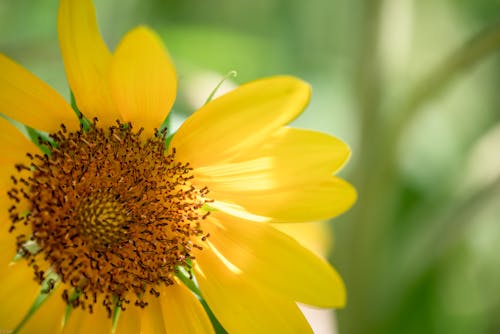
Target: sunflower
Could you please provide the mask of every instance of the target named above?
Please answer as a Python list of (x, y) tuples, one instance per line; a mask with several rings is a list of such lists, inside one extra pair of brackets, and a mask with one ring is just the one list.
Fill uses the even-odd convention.
[(345, 164), (351, 152), (345, 143), (327, 134), (285, 126), (304, 110), (310, 96), (310, 85), (293, 77), (279, 76), (253, 81), (207, 103), (189, 117), (172, 137), (161, 126), (174, 102), (176, 94), (176, 72), (168, 54), (157, 35), (147, 27), (138, 27), (126, 34), (113, 54), (109, 51), (99, 34), (93, 6), (90, 0), (61, 0), (58, 19), (58, 32), (67, 78), (74, 97), (74, 108), (50, 87), (7, 57), (0, 54), (0, 140), (3, 144), (0, 159), (0, 264), (2, 271), (0, 282), (0, 329), (29, 333), (211, 333), (220, 325), (230, 333), (304, 333), (312, 332), (296, 303), (331, 308), (345, 305), (345, 290), (342, 280), (332, 267), (290, 237), (274, 228), (272, 224), (328, 219), (347, 210), (355, 200), (356, 194), (352, 186), (333, 175)]

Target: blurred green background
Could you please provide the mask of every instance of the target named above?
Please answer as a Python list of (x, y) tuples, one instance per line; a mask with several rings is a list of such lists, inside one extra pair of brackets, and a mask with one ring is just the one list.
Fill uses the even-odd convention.
[[(180, 94), (175, 106), (179, 121), (202, 104), (216, 84), (232, 69), (239, 73), (222, 88), (260, 77), (278, 74), (294, 74), (313, 84), (312, 104), (294, 125), (332, 133), (348, 142), (353, 150), (352, 159), (341, 175), (356, 184), (359, 194), (358, 203), (350, 212), (335, 220), (332, 232), (336, 241), (330, 259), (345, 279), (349, 297), (347, 308), (337, 311), (338, 332), (343, 334), (390, 333), (500, 333), (500, 163), (500, 57), (500, 0), (224, 0), (95, 0), (102, 33), (112, 48), (125, 32), (137, 24), (148, 24), (161, 34), (178, 67)], [(0, 0), (0, 50), (26, 67), (68, 96), (57, 40), (56, 21), (58, 0)]]

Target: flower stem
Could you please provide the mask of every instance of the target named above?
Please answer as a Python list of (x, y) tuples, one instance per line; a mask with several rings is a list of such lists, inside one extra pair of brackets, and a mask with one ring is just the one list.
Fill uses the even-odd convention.
[(421, 80), (417, 83), (404, 100), (398, 107), (398, 115), (390, 126), (392, 137), (388, 142), (397, 143), (399, 138), (410, 122), (421, 109), (422, 106), (438, 95), (458, 74), (475, 65), (496, 51), (500, 50), (500, 23), (486, 28), (470, 39), (446, 58), (434, 68)]

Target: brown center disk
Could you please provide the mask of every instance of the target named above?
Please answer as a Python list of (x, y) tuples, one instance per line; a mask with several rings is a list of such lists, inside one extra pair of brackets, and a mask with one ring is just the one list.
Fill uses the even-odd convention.
[[(177, 266), (189, 266), (193, 248), (202, 248), (195, 243), (204, 237), (199, 223), (209, 214), (203, 208), (208, 190), (204, 188), (200, 189), (192, 185), (191, 167), (175, 160), (175, 153), (166, 154), (164, 134), (143, 141), (139, 132), (134, 133), (130, 124), (121, 124), (103, 129), (96, 126), (95, 122), (87, 131), (67, 132), (65, 128), (51, 136), (53, 144), (46, 144), (51, 154), (31, 156), (31, 166), (17, 165), (21, 175), (13, 178), (15, 186), (9, 193), (15, 203), (11, 209), (12, 231), (21, 224), (31, 227), (31, 235), (21, 234), (17, 236), (19, 252), (28, 259), (40, 281), (44, 280), (48, 269), (57, 273), (63, 282), (72, 287), (63, 290), (63, 298), (73, 306), (78, 306), (92, 310), (95, 303), (102, 303), (110, 314), (114, 307), (124, 308), (133, 298), (134, 304), (143, 307), (147, 304), (141, 298), (147, 293), (158, 295), (156, 287), (173, 284)], [(25, 246), (34, 242), (40, 247), (36, 253)], [(29, 214), (21, 211), (19, 203), (27, 202)], [(23, 199), (19, 202), (19, 194), (23, 194)]]

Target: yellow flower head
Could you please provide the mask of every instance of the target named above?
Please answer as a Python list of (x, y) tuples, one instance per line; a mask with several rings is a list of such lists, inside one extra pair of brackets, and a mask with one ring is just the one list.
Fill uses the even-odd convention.
[[(250, 82), (206, 104), (188, 118), (167, 144), (165, 131), (158, 131), (175, 100), (177, 83), (175, 69), (168, 54), (157, 35), (146, 27), (138, 27), (125, 36), (114, 53), (110, 52), (99, 34), (91, 0), (61, 0), (58, 21), (59, 37), (67, 78), (81, 116), (55, 91), (17, 64), (0, 53), (0, 117), (0, 140), (3, 144), (0, 159), (0, 267), (0, 328), (43, 333), (212, 333), (214, 328), (204, 308), (210, 309), (228, 333), (306, 333), (312, 331), (297, 306), (297, 302), (322, 307), (342, 307), (345, 302), (345, 290), (341, 279), (332, 267), (291, 238), (275, 229), (270, 223), (297, 222), (327, 219), (348, 210), (357, 196), (350, 185), (334, 175), (348, 159), (350, 150), (342, 141), (325, 134), (285, 126), (305, 109), (310, 96), (310, 86), (294, 77), (278, 76)], [(24, 136), (7, 117), (49, 135), (35, 144)]]

